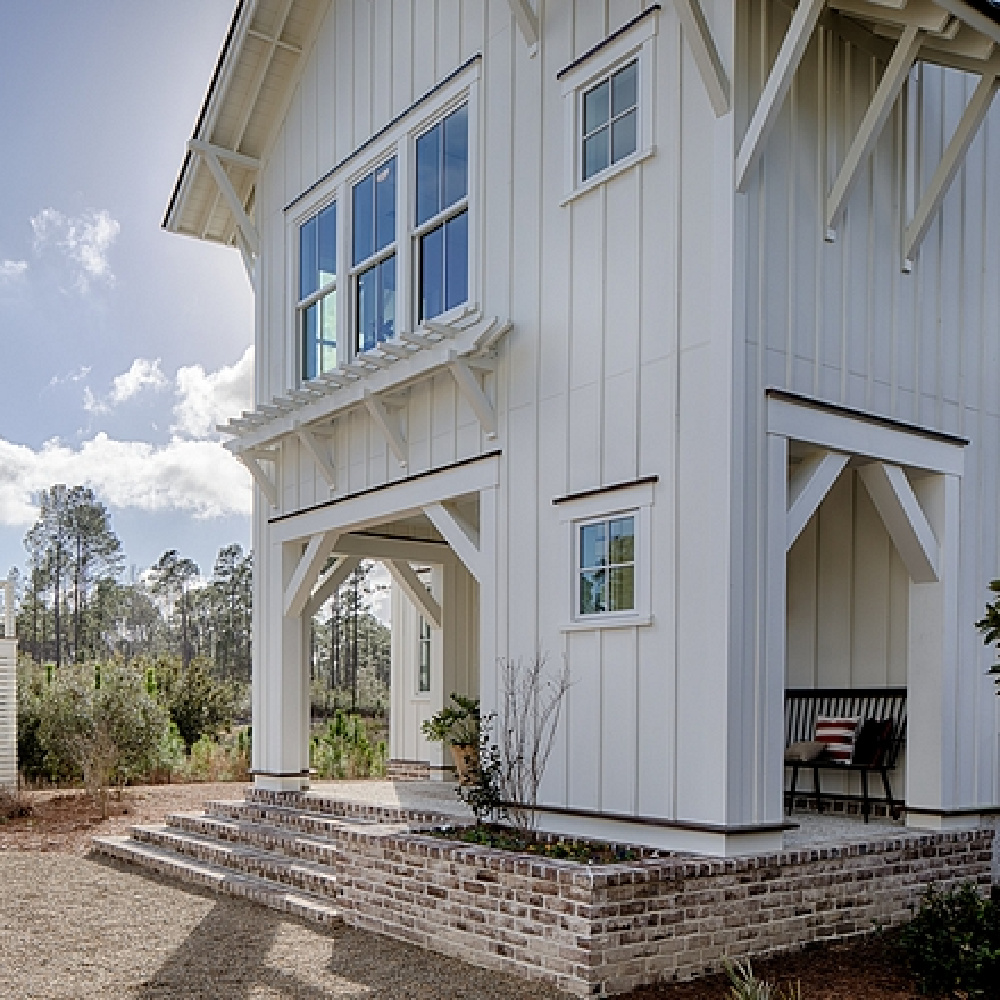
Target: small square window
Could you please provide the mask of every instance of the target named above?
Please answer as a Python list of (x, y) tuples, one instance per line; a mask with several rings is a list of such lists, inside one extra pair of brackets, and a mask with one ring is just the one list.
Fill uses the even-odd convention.
[(585, 92), (583, 96), (582, 135), (582, 179), (585, 181), (635, 152), (637, 148), (638, 94), (638, 62), (634, 60)]
[(634, 513), (590, 522), (579, 526), (578, 555), (578, 589), (577, 614), (581, 616), (636, 612), (635, 577), (635, 547), (636, 519)]

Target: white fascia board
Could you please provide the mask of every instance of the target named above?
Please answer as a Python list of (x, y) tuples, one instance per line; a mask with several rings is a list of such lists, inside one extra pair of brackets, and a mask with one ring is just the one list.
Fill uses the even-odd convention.
[(961, 444), (944, 441), (919, 433), (885, 426), (859, 417), (827, 411), (815, 406), (770, 398), (767, 409), (767, 432), (829, 449), (938, 473), (962, 476), (964, 471), (964, 449)]
[(426, 506), (495, 487), (499, 482), (499, 455), (489, 455), (461, 466), (397, 481), (382, 488), (331, 501), (316, 507), (272, 521), (268, 529), (271, 542), (286, 542), (307, 538), (321, 531), (358, 531), (390, 520), (421, 513)]

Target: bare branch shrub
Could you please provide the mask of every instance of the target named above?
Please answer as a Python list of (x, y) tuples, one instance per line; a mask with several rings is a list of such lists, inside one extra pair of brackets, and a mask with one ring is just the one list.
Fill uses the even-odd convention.
[(500, 789), (510, 821), (522, 833), (532, 833), (536, 827), (538, 790), (551, 753), (564, 699), (570, 687), (569, 667), (565, 660), (561, 669), (552, 676), (546, 676), (546, 655), (537, 653), (528, 660), (500, 658), (501, 700), (497, 729), (501, 764)]

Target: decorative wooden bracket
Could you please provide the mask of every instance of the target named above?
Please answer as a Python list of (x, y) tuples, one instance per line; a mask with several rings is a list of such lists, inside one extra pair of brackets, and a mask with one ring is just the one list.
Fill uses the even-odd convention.
[(453, 550), (455, 554), (478, 582), (483, 583), (489, 568), (486, 564), (486, 559), (481, 549), (478, 533), (457, 514), (440, 503), (423, 507), (424, 513)]
[(1000, 65), (994, 59), (981, 79), (964, 113), (934, 175), (915, 212), (913, 218), (905, 232), (903, 250), (903, 272), (910, 272), (920, 246), (940, 208), (947, 193), (987, 115), (1000, 86)]
[(789, 504), (786, 519), (786, 551), (790, 550), (810, 519), (824, 499), (849, 461), (848, 456), (834, 452), (820, 452), (804, 460), (793, 476), (789, 484)]
[(442, 626), (442, 608), (414, 571), (409, 563), (401, 560), (386, 560), (384, 564), (394, 580), (406, 594), (426, 620), (430, 622), (434, 628), (440, 630)]
[(857, 181), (862, 167), (866, 164), (881, 134), (883, 128), (917, 57), (924, 35), (920, 28), (910, 25), (905, 28), (895, 48), (867, 112), (827, 200), (826, 213), (826, 241), (835, 242), (836, 227)]
[(339, 534), (338, 532), (317, 533), (311, 537), (304, 553), (298, 563), (284, 594), (284, 613), (286, 617), (296, 617), (301, 615), (305, 610), (313, 591), (313, 587), (323, 567), (333, 550)]
[(497, 438), (497, 417), (493, 405), (484, 392), (479, 380), (471, 369), (472, 362), (468, 359), (458, 357), (456, 351), (450, 351), (448, 365), (460, 392), (472, 408), (483, 430), (489, 439)]
[(187, 147), (202, 158), (214, 178), (218, 189), (226, 203), (251, 253), (256, 256), (259, 252), (259, 237), (255, 226), (246, 213), (245, 209), (234, 188), (231, 180), (220, 160), (220, 156), (240, 165), (255, 170), (259, 168), (259, 160), (199, 140), (191, 139)]
[(937, 582), (940, 577), (940, 546), (902, 467), (886, 463), (874, 463), (860, 468), (859, 473), (912, 580), (916, 583)]
[(249, 449), (236, 455), (237, 459), (245, 466), (273, 508), (277, 509), (279, 505), (279, 494), (276, 482), (272, 480), (259, 464), (259, 459), (275, 462), (275, 473), (277, 473), (277, 455), (271, 453), (276, 450)]
[(388, 446), (392, 451), (401, 467), (405, 468), (408, 463), (408, 456), (407, 443), (401, 432), (398, 419), (394, 419), (389, 411), (389, 407), (376, 395), (366, 389), (364, 393), (364, 402), (373, 421), (378, 425), (386, 439)]
[(725, 116), (730, 111), (730, 83), (701, 6), (700, 0), (673, 0), (676, 12), (706, 88), (714, 112), (717, 117)]
[(360, 563), (361, 558), (354, 556), (342, 556), (335, 564), (312, 592), (304, 608), (303, 617), (309, 620), (317, 614), (322, 606), (343, 584)]
[(327, 448), (325, 444), (314, 431), (309, 428), (296, 423), (294, 429), (300, 442), (314, 460), (320, 472), (326, 481), (331, 491), (335, 489), (336, 477), (336, 471)]
[(745, 194), (750, 173), (761, 157), (768, 137), (777, 119), (794, 77), (824, 6), (825, 0), (800, 0), (767, 81), (738, 153), (736, 167), (736, 189)]
[(509, 0), (511, 9), (518, 27), (527, 46), (529, 56), (534, 57), (537, 53), (539, 38), (539, 25), (538, 18), (529, 0)]

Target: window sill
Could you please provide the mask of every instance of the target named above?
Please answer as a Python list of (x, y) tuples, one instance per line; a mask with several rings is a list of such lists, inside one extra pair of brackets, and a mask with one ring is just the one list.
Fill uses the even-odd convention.
[(652, 158), (656, 153), (656, 145), (652, 145), (646, 149), (638, 151), (621, 160), (577, 186), (560, 200), (560, 206), (564, 207), (573, 201), (648, 159)]
[(652, 615), (630, 615), (618, 617), (596, 617), (592, 619), (573, 621), (560, 627), (560, 632), (565, 633), (581, 631), (589, 631), (619, 628), (647, 627), (655, 623)]

